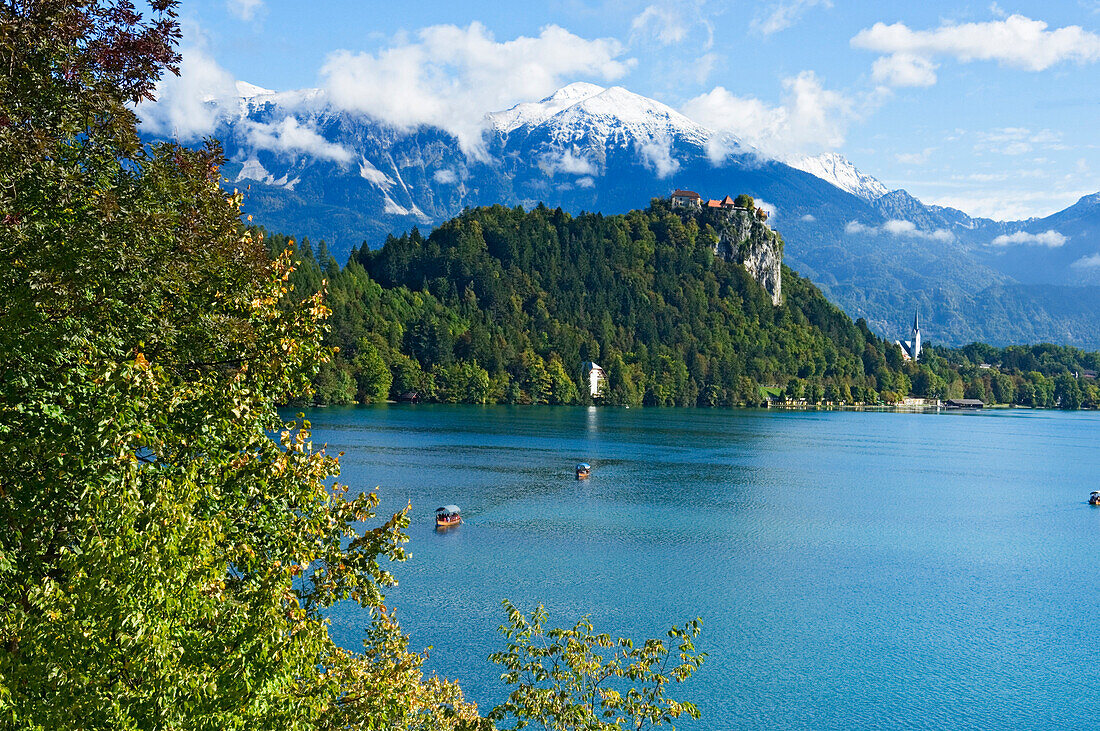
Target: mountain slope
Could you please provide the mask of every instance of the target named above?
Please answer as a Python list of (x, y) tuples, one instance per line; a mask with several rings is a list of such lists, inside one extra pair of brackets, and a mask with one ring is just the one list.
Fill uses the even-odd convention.
[[(955, 344), (980, 339), (999, 344), (1037, 339), (1064, 340), (1066, 332), (1077, 333), (1074, 344), (1100, 348), (1100, 334), (1081, 329), (1081, 309), (1065, 309), (1065, 297), (1045, 298), (1043, 290), (1018, 289), (1016, 285), (1047, 284), (1061, 286), (1100, 283), (1091, 277), (1099, 268), (1073, 264), (1099, 251), (1090, 221), (1100, 219), (1096, 206), (1082, 202), (1078, 217), (1010, 224), (970, 218), (960, 211), (925, 205), (903, 191), (891, 191), (835, 154), (797, 162), (814, 175), (712, 133), (671, 108), (618, 87), (573, 84), (544, 99), (488, 115), (480, 149), (466, 151), (454, 136), (438, 128), (396, 129), (362, 115), (335, 110), (320, 90), (273, 93), (256, 87), (242, 87), (238, 98), (222, 104), (215, 135), (224, 142), (230, 186), (245, 188), (244, 210), (271, 229), (300, 232), (324, 241), (343, 259), (354, 246), (378, 247), (388, 235), (419, 227), (428, 229), (470, 207), (500, 203), (532, 207), (541, 202), (573, 212), (598, 211), (608, 214), (636, 209), (680, 186), (710, 197), (749, 192), (773, 212), (770, 222), (786, 238), (788, 264), (813, 280), (854, 317), (864, 317), (881, 334), (900, 336), (915, 306), (924, 310), (930, 339)], [(1061, 261), (1042, 260), (1040, 247), (992, 245), (997, 238), (1057, 225), (1072, 229)], [(1100, 309), (1094, 290), (1080, 290), (1086, 312)], [(718, 147), (732, 152), (718, 160)]]
[(787, 161), (791, 166), (831, 183), (841, 189), (867, 201), (873, 201), (889, 192), (888, 188), (880, 181), (859, 171), (850, 161), (837, 153), (829, 152), (815, 157), (803, 156), (793, 158)]

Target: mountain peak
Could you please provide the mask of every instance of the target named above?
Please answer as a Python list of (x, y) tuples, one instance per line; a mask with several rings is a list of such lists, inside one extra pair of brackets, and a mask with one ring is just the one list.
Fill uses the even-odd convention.
[(598, 85), (586, 82), (574, 82), (558, 90), (552, 95), (542, 99), (540, 103), (552, 102), (579, 101), (604, 92), (607, 89)]
[(575, 82), (559, 89), (553, 94), (537, 102), (522, 102), (504, 111), (489, 113), (487, 117), (492, 127), (506, 135), (521, 127), (535, 127), (562, 111), (593, 96), (603, 93), (606, 88), (586, 82)]
[(506, 135), (522, 128), (530, 131), (540, 127), (554, 142), (570, 144), (588, 136), (599, 144), (614, 139), (620, 144), (630, 141), (646, 143), (655, 139), (678, 138), (700, 145), (704, 144), (711, 132), (668, 106), (619, 86), (607, 88), (584, 82), (577, 82), (566, 86), (538, 102), (518, 104), (510, 109), (488, 115), (492, 127)]
[(858, 170), (853, 163), (837, 152), (827, 152), (817, 156), (799, 156), (786, 160), (787, 164), (824, 180), (839, 188), (868, 201), (873, 201), (890, 191), (881, 181)]
[(235, 88), (238, 96), (243, 99), (249, 99), (260, 96), (274, 95), (276, 92), (245, 81), (235, 81)]

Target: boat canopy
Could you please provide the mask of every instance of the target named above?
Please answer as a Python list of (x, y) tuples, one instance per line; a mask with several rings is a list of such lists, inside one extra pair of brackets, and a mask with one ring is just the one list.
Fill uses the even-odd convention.
[(460, 508), (456, 505), (451, 505), (442, 506), (436, 509), (436, 513), (451, 514), (456, 514), (460, 512)]
[(587, 463), (578, 463), (575, 470), (582, 471), (586, 471), (591, 469), (591, 466)]

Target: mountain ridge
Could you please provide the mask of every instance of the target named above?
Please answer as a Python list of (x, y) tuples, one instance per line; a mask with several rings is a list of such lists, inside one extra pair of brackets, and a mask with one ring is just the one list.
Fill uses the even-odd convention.
[[(892, 337), (901, 333), (915, 306), (929, 309), (926, 325), (932, 337), (953, 345), (980, 339), (998, 344), (1073, 336), (1066, 344), (1100, 347), (1080, 309), (1066, 310), (1064, 296), (1047, 301), (1034, 286), (1081, 287), (1088, 311), (1100, 310), (1091, 286), (1100, 283), (1100, 256), (1093, 267), (1088, 257), (1100, 251), (1100, 208), (1085, 200), (1049, 218), (1004, 223), (971, 217), (954, 209), (926, 205), (902, 190), (892, 191), (836, 153), (784, 162), (698, 125), (672, 108), (622, 88), (578, 82), (541, 99), (487, 115), (483, 147), (471, 154), (450, 131), (428, 126), (404, 129), (332, 107), (322, 90), (275, 92), (250, 85), (239, 87), (235, 98), (208, 102), (217, 113), (214, 133), (225, 145), (228, 185), (246, 187), (244, 210), (273, 230), (296, 231), (328, 242), (330, 250), (342, 258), (354, 247), (380, 245), (387, 235), (443, 222), (467, 207), (500, 203), (530, 207), (542, 202), (571, 211), (622, 212), (638, 208), (678, 187), (698, 190), (705, 198), (748, 192), (772, 210), (771, 222), (788, 241), (787, 262), (819, 285), (853, 317), (864, 317), (877, 331)], [(1038, 331), (1022, 324), (1024, 318), (1050, 326)], [(1067, 234), (1047, 234), (1061, 224)]]

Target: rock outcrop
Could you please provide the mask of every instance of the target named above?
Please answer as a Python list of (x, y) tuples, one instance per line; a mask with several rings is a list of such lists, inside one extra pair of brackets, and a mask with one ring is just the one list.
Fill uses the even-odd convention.
[(740, 263), (749, 273), (770, 295), (774, 306), (782, 304), (781, 272), (783, 256), (783, 243), (780, 236), (750, 210), (736, 209), (717, 213), (719, 220), (716, 229), (720, 237), (715, 246), (715, 254), (727, 260)]

